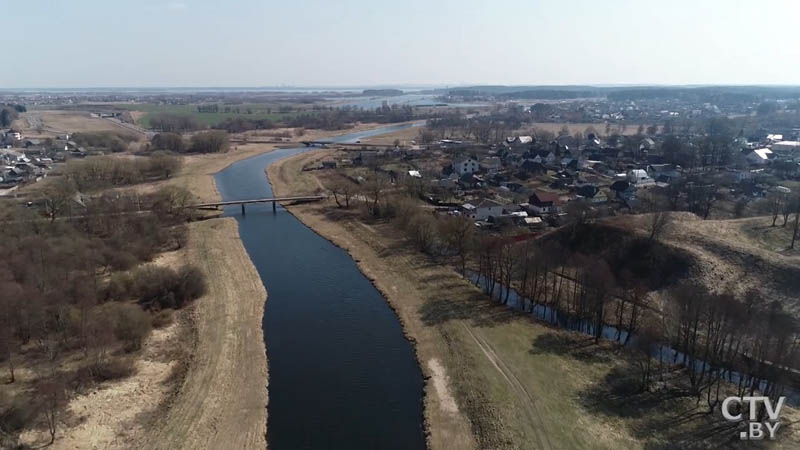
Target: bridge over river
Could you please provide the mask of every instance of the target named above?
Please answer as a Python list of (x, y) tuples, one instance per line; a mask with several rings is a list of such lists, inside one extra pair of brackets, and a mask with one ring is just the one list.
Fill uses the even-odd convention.
[(264, 203), (272, 203), (273, 212), (277, 209), (276, 202), (308, 202), (324, 200), (328, 198), (326, 195), (307, 195), (305, 196), (294, 196), (274, 197), (239, 200), (222, 201), (187, 205), (186, 208), (207, 209), (217, 209), (220, 207), (235, 205), (241, 205), (241, 209), (243, 216), (245, 213), (245, 204)]

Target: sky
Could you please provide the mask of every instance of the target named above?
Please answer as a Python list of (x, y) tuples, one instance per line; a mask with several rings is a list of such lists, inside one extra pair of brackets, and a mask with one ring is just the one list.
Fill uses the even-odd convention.
[(147, 87), (386, 86), (399, 85), (453, 86), (479, 84), (532, 85), (615, 84), (800, 84), (800, 0), (346, 0), (60, 0), (1, 0), (4, 57), (0, 63), (0, 88)]

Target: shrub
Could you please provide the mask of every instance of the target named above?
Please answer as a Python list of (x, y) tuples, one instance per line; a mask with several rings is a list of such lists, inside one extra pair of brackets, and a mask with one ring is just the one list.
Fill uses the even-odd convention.
[(131, 297), (133, 285), (133, 280), (130, 274), (126, 273), (114, 273), (110, 278), (105, 290), (105, 298), (108, 300), (113, 300), (120, 301), (129, 299)]
[(134, 360), (128, 357), (116, 358), (104, 359), (96, 363), (80, 368), (75, 376), (79, 380), (90, 380), (98, 383), (101, 382), (126, 378), (134, 374), (136, 370)]
[(228, 134), (226, 131), (216, 130), (196, 133), (191, 139), (191, 144), (190, 151), (198, 153), (215, 153), (227, 151), (229, 146)]
[(75, 133), (71, 138), (79, 145), (91, 148), (111, 150), (113, 152), (122, 152), (127, 150), (129, 143), (137, 140), (137, 137), (131, 134), (106, 131), (105, 132)]
[(141, 304), (149, 309), (180, 308), (190, 301), (199, 297), (207, 291), (204, 276), (200, 270), (192, 266), (185, 266), (176, 271), (170, 268), (148, 265), (136, 271), (134, 275), (135, 285), (133, 289)]
[(197, 267), (188, 265), (180, 268), (177, 273), (177, 279), (178, 281), (175, 298), (179, 302), (178, 307), (183, 306), (184, 303), (197, 298), (205, 294), (207, 290), (204, 274)]
[(113, 323), (113, 328), (114, 336), (119, 340), (123, 342), (125, 351), (128, 352), (140, 349), (143, 341), (151, 331), (152, 323), (150, 316), (138, 306), (131, 304), (115, 304), (111, 315)]
[(182, 136), (177, 133), (160, 133), (153, 136), (151, 143), (154, 149), (163, 150), (167, 150), (179, 153), (185, 151), (186, 147)]

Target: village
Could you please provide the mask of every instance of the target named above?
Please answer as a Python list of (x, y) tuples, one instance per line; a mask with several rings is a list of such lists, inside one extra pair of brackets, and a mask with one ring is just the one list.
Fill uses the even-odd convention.
[(646, 134), (601, 136), (593, 127), (571, 135), (564, 131), (557, 136), (516, 135), (494, 145), (447, 138), (425, 145), (413, 140), (381, 150), (360, 150), (339, 146), (346, 151), (322, 162), (321, 169), (339, 168), (360, 184), (367, 179), (365, 168), (387, 174), (393, 184), (410, 185), (437, 213), (469, 217), (478, 228), (494, 230), (517, 226), (537, 230), (559, 226), (572, 221), (620, 214), (672, 210), (689, 210), (703, 217), (742, 217), (768, 213), (765, 198), (771, 195), (782, 197), (787, 208), (797, 179), (800, 160), (800, 129), (794, 129), (786, 134), (765, 132), (750, 138), (738, 136), (720, 144), (710, 142), (706, 134), (680, 135)]
[(86, 150), (70, 139), (70, 134), (60, 135), (54, 138), (41, 139), (35, 138), (27, 138), (22, 132), (12, 129), (0, 130), (0, 196), (8, 195), (17, 190), (19, 186), (40, 181), (53, 169), (55, 164), (64, 162), (69, 158), (81, 158), (86, 156)]

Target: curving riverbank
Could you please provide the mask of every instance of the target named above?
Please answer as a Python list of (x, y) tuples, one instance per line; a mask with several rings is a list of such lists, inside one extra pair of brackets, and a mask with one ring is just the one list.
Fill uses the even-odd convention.
[[(347, 252), (355, 261), (359, 269), (381, 293), (398, 316), (406, 337), (413, 343), (417, 361), (425, 376), (424, 411), (426, 433), (429, 447), (433, 449), (467, 449), (479, 447), (467, 416), (457, 401), (453, 378), (463, 377), (464, 373), (448, 372), (448, 368), (469, 366), (469, 355), (458, 355), (459, 345), (451, 346), (454, 340), (461, 339), (455, 335), (443, 336), (440, 330), (426, 324), (420, 312), (425, 304), (425, 295), (419, 289), (419, 283), (412, 279), (417, 275), (423, 276), (422, 267), (418, 272), (414, 266), (416, 262), (399, 254), (387, 259), (388, 248), (378, 241), (366, 225), (347, 220), (335, 221), (328, 219), (323, 210), (331, 205), (307, 204), (286, 207), (295, 217), (317, 233)], [(316, 163), (327, 156), (329, 151), (321, 150), (306, 153), (277, 161), (269, 166), (266, 171), (275, 195), (286, 195), (291, 192), (310, 191), (320, 186), (316, 177), (305, 177), (301, 175), (303, 166)], [(484, 416), (492, 415), (480, 412), (485, 406), (477, 404), (466, 405), (472, 412)], [(487, 435), (494, 431), (483, 429)], [(442, 271), (435, 276), (447, 275)], [(459, 328), (455, 334), (464, 333)], [(424, 276), (434, 275), (425, 271)]]
[[(136, 439), (136, 447), (157, 449), (176, 448), (265, 448), (267, 444), (268, 368), (262, 327), (267, 291), (240, 237), (236, 218), (222, 217), (188, 224), (189, 240), (177, 257), (198, 266), (206, 276), (210, 291), (181, 314), (181, 324), (191, 338), (185, 345), (189, 356), (183, 367), (171, 381), (177, 384), (170, 396), (161, 400), (161, 404), (149, 421), (152, 425)], [(214, 175), (239, 161), (274, 151), (278, 147), (273, 144), (244, 144), (225, 154), (194, 155), (186, 157), (181, 171), (166, 183), (185, 187), (202, 201), (213, 201), (221, 199)], [(306, 133), (310, 139), (328, 138), (341, 133), (312, 130)], [(375, 128), (375, 124), (361, 124), (346, 132)], [(144, 189), (154, 189), (158, 186), (143, 186)]]
[(156, 422), (141, 448), (161, 449), (236, 448), (266, 448), (267, 362), (260, 328), (266, 291), (239, 238), (236, 221), (230, 217), (192, 223), (190, 227), (189, 244), (181, 256), (186, 261), (199, 267), (207, 277), (208, 293), (196, 301), (189, 313), (194, 333), (194, 341), (185, 375), (162, 418)]

